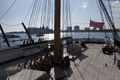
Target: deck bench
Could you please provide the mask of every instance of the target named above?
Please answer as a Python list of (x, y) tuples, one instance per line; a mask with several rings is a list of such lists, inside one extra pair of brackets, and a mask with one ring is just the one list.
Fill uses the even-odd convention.
[(8, 80), (20, 80), (18, 79), (23, 80), (39, 80), (47, 75), (48, 74), (44, 71), (34, 70), (26, 69), (22, 69), (21, 71), (9, 77), (11, 78)]

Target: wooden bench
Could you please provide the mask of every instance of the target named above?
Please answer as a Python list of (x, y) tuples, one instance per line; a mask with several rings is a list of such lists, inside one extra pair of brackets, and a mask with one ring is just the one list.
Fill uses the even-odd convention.
[(21, 71), (9, 77), (11, 78), (8, 80), (39, 80), (47, 75), (48, 74), (44, 71), (34, 70), (26, 69), (22, 69)]

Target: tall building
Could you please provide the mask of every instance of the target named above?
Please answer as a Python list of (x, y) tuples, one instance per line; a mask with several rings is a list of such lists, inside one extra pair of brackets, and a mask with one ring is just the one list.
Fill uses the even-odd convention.
[(93, 30), (96, 30), (96, 28), (93, 28)]
[(67, 28), (68, 33), (69, 32), (72, 31), (72, 27), (70, 26), (68, 27)]
[(49, 33), (49, 28), (50, 27), (46, 26), (45, 33)]
[(74, 26), (74, 31), (79, 31), (79, 26), (75, 25), (77, 26)]
[(86, 27), (85, 30), (89, 30), (90, 29)]

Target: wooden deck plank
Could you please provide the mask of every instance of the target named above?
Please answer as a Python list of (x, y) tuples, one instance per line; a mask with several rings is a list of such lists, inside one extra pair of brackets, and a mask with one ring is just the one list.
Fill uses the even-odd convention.
[[(120, 80), (120, 70), (115, 66), (117, 65), (113, 65), (113, 57), (112, 55), (110, 56), (102, 53), (101, 49), (102, 49), (103, 44), (86, 44), (88, 48), (86, 51), (82, 52), (83, 53), (79, 55), (74, 61), (70, 61), (70, 67), (68, 69), (64, 70), (63, 70), (59, 67), (55, 67), (51, 69), (50, 74), (49, 74), (45, 77), (39, 80), (54, 80), (59, 77), (62, 77), (66, 75), (66, 80)], [(66, 51), (65, 52), (66, 54)]]
[(67, 75), (66, 79), (69, 80), (119, 80), (120, 78), (120, 70), (115, 66), (117, 65), (113, 65), (113, 57), (112, 55), (110, 56), (102, 53), (101, 49), (102, 49), (103, 44), (87, 44), (88, 49), (78, 56), (78, 58), (73, 61), (70, 61), (70, 68), (69, 68), (66, 70), (61, 70), (59, 67), (55, 69), (58, 71), (51, 71), (51, 73), (50, 74), (53, 79), (49, 78), (51, 77), (47, 78), (47, 77), (42, 80), (53, 80), (57, 78), (57, 77), (61, 77), (65, 75)]
[[(75, 69), (75, 70), (73, 72), (73, 76), (71, 76), (72, 78), (70, 79), (81, 80), (118, 80), (118, 78), (117, 78), (119, 73), (120, 73), (117, 68), (115, 70), (115, 67), (111, 64), (113, 64), (113, 60), (109, 57), (111, 56), (106, 55), (101, 52), (102, 45), (98, 46), (96, 45), (98, 44), (90, 46), (90, 44), (88, 45), (89, 49), (79, 56), (77, 60), (76, 58), (76, 61), (73, 62), (71, 67), (72, 67), (71, 69)], [(105, 65), (107, 62), (107, 66)], [(80, 74), (81, 72), (81, 76)], [(76, 69), (75, 68), (78, 68)]]

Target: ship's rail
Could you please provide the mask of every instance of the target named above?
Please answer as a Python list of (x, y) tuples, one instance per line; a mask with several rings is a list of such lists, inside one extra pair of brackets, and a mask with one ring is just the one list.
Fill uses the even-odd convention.
[[(54, 45), (54, 40), (50, 40), (48, 41), (36, 42), (34, 43), (22, 45), (10, 47), (5, 48), (1, 48), (0, 51), (0, 63), (11, 60), (16, 58), (33, 55), (44, 51), (44, 50), (48, 49), (49, 46)], [(62, 38), (61, 41), (62, 42), (66, 41), (66, 45), (67, 44), (72, 42), (72, 37), (65, 37), (67, 38)]]
[(88, 38), (90, 39), (86, 38), (76, 38), (74, 39), (72, 40), (76, 42), (77, 42), (81, 41), (79, 42), (91, 43), (105, 43), (104, 39), (98, 38)]

